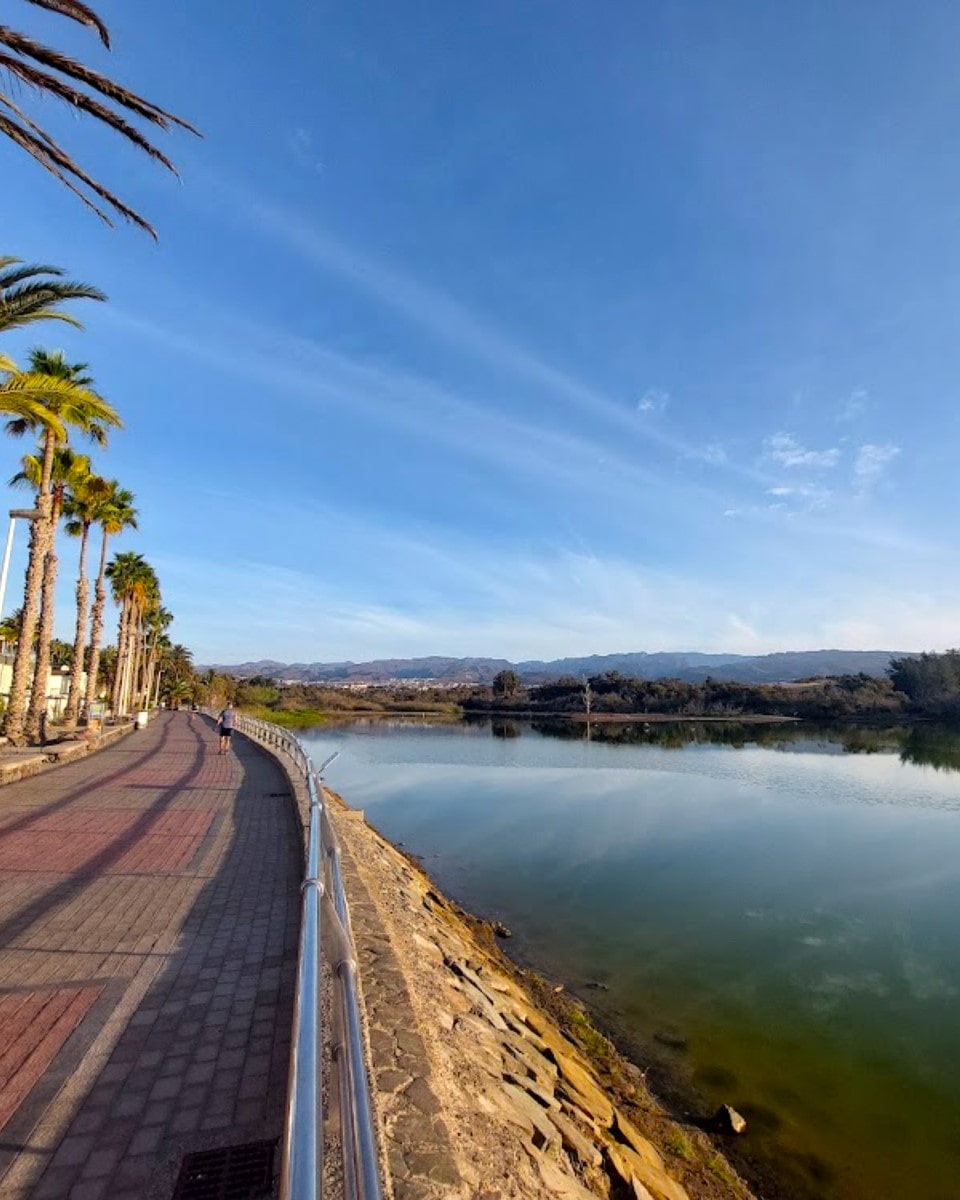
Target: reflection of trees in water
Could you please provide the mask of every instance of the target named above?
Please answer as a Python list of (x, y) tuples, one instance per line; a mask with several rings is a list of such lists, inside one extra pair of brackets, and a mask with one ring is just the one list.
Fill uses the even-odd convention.
[(904, 763), (933, 766), (936, 770), (951, 771), (960, 771), (960, 731), (956, 727), (938, 726), (921, 726), (910, 730), (900, 749), (900, 760)]
[[(738, 749), (756, 746), (789, 751), (801, 745), (806, 753), (836, 753), (838, 749), (851, 754), (897, 754), (902, 762), (914, 765), (929, 765), (939, 770), (960, 771), (960, 727), (943, 725), (903, 725), (865, 726), (805, 722), (794, 725), (753, 725), (749, 724), (678, 722), (647, 724), (639, 722), (616, 724), (592, 723), (589, 732), (589, 740), (594, 743), (615, 745), (646, 745), (679, 750), (693, 746), (725, 746)], [(491, 722), (491, 732), (496, 736), (518, 736), (526, 729), (545, 737), (571, 741), (588, 740), (586, 723), (538, 719), (527, 722), (509, 721), (517, 730), (508, 734), (497, 731), (504, 722)]]

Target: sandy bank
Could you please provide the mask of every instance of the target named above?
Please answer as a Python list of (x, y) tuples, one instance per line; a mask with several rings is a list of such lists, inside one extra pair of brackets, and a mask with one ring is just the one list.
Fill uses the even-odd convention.
[(329, 806), (344, 849), (344, 870), (360, 962), (378, 1112), (395, 1200), (432, 1200), (441, 1196), (469, 1200), (587, 1200), (591, 1197), (626, 1200), (751, 1200), (751, 1194), (706, 1134), (671, 1119), (647, 1091), (640, 1070), (625, 1061), (590, 1024), (583, 1009), (511, 963), (499, 950), (487, 926), (469, 917), (441, 895), (425, 873), (367, 824), (361, 814), (335, 801)]

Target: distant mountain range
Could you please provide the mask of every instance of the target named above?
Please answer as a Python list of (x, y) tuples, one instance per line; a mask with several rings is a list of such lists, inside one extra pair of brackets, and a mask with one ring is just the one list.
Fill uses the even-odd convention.
[(377, 683), (433, 680), (445, 683), (490, 683), (499, 670), (514, 669), (525, 683), (539, 683), (565, 676), (594, 676), (611, 671), (642, 679), (673, 678), (695, 683), (709, 676), (719, 680), (753, 683), (789, 682), (816, 676), (864, 673), (873, 676), (884, 676), (891, 659), (913, 652), (821, 650), (775, 653), (759, 656), (674, 652), (635, 652), (541, 661), (535, 660), (513, 663), (505, 659), (432, 657), (376, 660), (362, 663), (286, 663), (270, 660), (215, 666), (216, 671), (245, 679), (256, 676), (307, 683)]

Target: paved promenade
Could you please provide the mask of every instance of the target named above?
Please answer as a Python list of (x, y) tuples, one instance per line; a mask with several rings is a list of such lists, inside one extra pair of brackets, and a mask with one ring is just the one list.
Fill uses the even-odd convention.
[(286, 779), (272, 760), (243, 738), (235, 738), (235, 752), (221, 758), (212, 726), (198, 714), (168, 713), (105, 751), (0, 790), (0, 1200), (170, 1200), (185, 1155), (280, 1137), (292, 1014), (301, 870), (300, 834)]

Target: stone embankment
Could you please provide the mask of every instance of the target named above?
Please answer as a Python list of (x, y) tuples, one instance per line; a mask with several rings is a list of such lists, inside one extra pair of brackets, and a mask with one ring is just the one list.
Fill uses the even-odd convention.
[(329, 807), (344, 850), (344, 870), (361, 970), (377, 1105), (394, 1200), (592, 1200), (750, 1200), (750, 1193), (706, 1133), (672, 1120), (646, 1090), (640, 1070), (625, 1061), (591, 1025), (584, 1010), (508, 960), (498, 949), (489, 927), (469, 917), (439, 894), (431, 879), (366, 823), (363, 814), (334, 802)]

